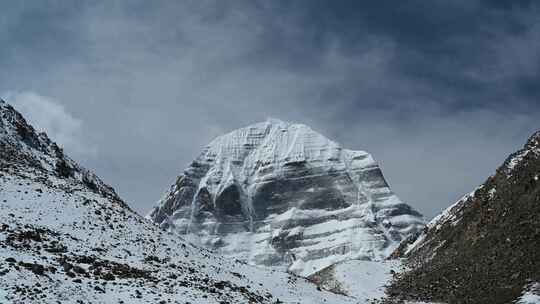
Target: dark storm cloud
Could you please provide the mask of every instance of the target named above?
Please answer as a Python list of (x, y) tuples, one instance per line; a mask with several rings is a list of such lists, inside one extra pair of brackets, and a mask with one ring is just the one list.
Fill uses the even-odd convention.
[(54, 115), (27, 113), (44, 126), (62, 126), (71, 130), (57, 130), (67, 150), (113, 185), (141, 212), (148, 210), (161, 193), (212, 138), (225, 132), (272, 116), (305, 123), (350, 148), (368, 150), (379, 160), (392, 187), (402, 198), (430, 216), (482, 182), (508, 154), (517, 148), (538, 125), (540, 110), (540, 8), (532, 1), (379, 1), (375, 4), (364, 1), (162, 1), (45, 2), (24, 1), (5, 5), (0, 15), (0, 93), (25, 106), (23, 110), (31, 113), (31, 105), (41, 101), (56, 111)]
[[(301, 57), (308, 58), (326, 53), (326, 46), (333, 41), (339, 44), (343, 53), (353, 57), (364, 52), (368, 41), (373, 37), (393, 42), (397, 52), (389, 60), (386, 71), (393, 76), (426, 85), (431, 90), (446, 98), (440, 98), (436, 101), (450, 110), (485, 106), (489, 98), (492, 106), (504, 107), (515, 94), (522, 99), (513, 102), (513, 110), (529, 110), (529, 105), (538, 108), (538, 92), (534, 83), (538, 79), (539, 59), (539, 20), (538, 7), (531, 1), (411, 1), (403, 2), (387, 1), (367, 2), (363, 1), (347, 2), (309, 1), (307, 6), (294, 6), (279, 10), (282, 14), (286, 11), (299, 12), (301, 29), (308, 29), (294, 37), (284, 37), (277, 35), (276, 41), (269, 39), (264, 47), (272, 52), (271, 45), (287, 45), (287, 51), (283, 53), (287, 65), (307, 61)], [(396, 101), (386, 100), (373, 100), (374, 106), (394, 106)], [(516, 74), (509, 77), (494, 78), (492, 74), (512, 73), (512, 68)], [(354, 82), (356, 78), (352, 74), (348, 81)], [(358, 102), (363, 106), (367, 102)], [(533, 72), (526, 75), (529, 69)]]
[[(82, 46), (77, 36), (80, 26), (77, 19), (78, 13), (81, 9), (80, 5), (73, 2), (66, 6), (56, 5), (50, 5), (45, 2), (18, 1), (10, 3), (4, 3), (0, 15), (0, 42), (2, 46), (0, 50), (0, 63), (3, 67), (7, 66), (31, 64), (41, 68), (55, 63), (59, 60), (65, 61), (71, 55), (78, 52), (78, 48)], [(3, 80), (8, 75), (2, 75)]]

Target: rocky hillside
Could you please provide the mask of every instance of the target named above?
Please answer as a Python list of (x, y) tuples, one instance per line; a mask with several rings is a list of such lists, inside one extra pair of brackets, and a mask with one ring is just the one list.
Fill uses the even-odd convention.
[(540, 273), (540, 131), (531, 136), (524, 148), (509, 157), (493, 176), (489, 177), (485, 183), (453, 205), (429, 223), (423, 233), (409, 243), (404, 243), (394, 255), (406, 257), (412, 270), (399, 275), (387, 292), (396, 299), (416, 299), (449, 303), (511, 303), (525, 293), (520, 303), (536, 295)]
[(44, 134), (37, 134), (21, 115), (4, 102), (0, 102), (0, 303), (217, 303), (354, 303), (353, 299), (318, 290), (314, 285), (305, 280), (277, 271), (265, 271), (234, 260), (218, 257), (156, 227), (130, 210), (114, 191), (94, 175), (71, 160)]
[(86, 188), (100, 195), (127, 207), (115, 192), (113, 188), (103, 183), (96, 175), (80, 166), (64, 154), (63, 150), (55, 143), (51, 141), (45, 133), (37, 133), (32, 126), (27, 123), (20, 113), (19, 113), (4, 101), (0, 99), (0, 152), (2, 152), (0, 159), (0, 169), (11, 174), (18, 174), (31, 168), (38, 175), (43, 175), (47, 176), (52, 173), (59, 178), (76, 180)]
[(308, 276), (337, 262), (352, 259), (376, 260), (386, 258), (403, 239), (420, 231), (424, 227), (421, 215), (399, 199), (389, 188), (378, 165), (368, 153), (346, 149), (304, 125), (288, 123), (277, 120), (270, 120), (240, 129), (214, 139), (180, 176), (149, 216), (163, 228), (176, 232), (200, 244), (216, 250), (220, 253), (252, 264), (279, 267), (304, 276)]

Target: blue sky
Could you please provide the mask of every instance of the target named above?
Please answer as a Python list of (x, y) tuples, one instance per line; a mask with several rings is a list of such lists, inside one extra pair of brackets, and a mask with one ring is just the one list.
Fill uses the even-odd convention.
[(0, 15), (0, 95), (17, 107), (41, 128), (45, 129), (76, 159), (99, 174), (141, 213), (148, 211), (174, 179), (211, 139), (225, 132), (270, 117), (305, 123), (348, 148), (367, 150), (379, 161), (392, 188), (400, 197), (430, 217), (481, 183), (512, 152), (520, 147), (531, 133), (540, 127), (540, 6), (533, 1), (435, 1), (20, 1), (3, 3)]

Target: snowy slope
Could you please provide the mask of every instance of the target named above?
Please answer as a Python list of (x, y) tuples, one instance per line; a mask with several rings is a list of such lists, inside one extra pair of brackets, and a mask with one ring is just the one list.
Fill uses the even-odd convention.
[(216, 256), (160, 229), (131, 211), (109, 186), (65, 156), (44, 134), (38, 135), (13, 108), (0, 101), (0, 303), (244, 303), (354, 303), (353, 299), (319, 290), (307, 280), (276, 271), (270, 271), (247, 265), (241, 262)]
[(309, 279), (321, 286), (322, 288), (353, 297), (360, 303), (368, 303), (373, 300), (385, 297), (385, 288), (389, 283), (392, 278), (393, 273), (401, 270), (401, 264), (399, 260), (383, 261), (374, 261), (348, 260), (328, 267), (310, 276)]
[(521, 297), (520, 295), (520, 297), (516, 303), (517, 304), (539, 304), (540, 302), (540, 283), (535, 283), (528, 285)]
[(250, 264), (271, 266), (308, 276), (337, 262), (352, 259), (377, 260), (385, 257), (394, 250), (401, 240), (421, 230), (424, 224), (420, 214), (404, 203), (390, 190), (376, 162), (367, 152), (345, 149), (305, 125), (288, 123), (277, 120), (271, 120), (236, 130), (216, 139), (208, 145), (197, 159), (188, 167), (148, 216), (163, 228), (176, 232), (197, 243), (216, 250), (222, 254), (245, 261)]

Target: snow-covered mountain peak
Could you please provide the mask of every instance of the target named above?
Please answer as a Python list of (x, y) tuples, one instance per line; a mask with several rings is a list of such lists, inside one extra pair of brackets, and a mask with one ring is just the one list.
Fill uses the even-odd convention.
[(202, 161), (215, 159), (218, 163), (233, 162), (237, 163), (242, 162), (249, 166), (255, 163), (281, 163), (285, 164), (311, 160), (319, 160), (330, 159), (337, 156), (342, 149), (338, 144), (332, 141), (303, 124), (290, 123), (275, 119), (271, 119), (266, 121), (254, 124), (231, 132), (215, 139), (206, 148), (198, 160)]
[(196, 242), (253, 264), (284, 267), (298, 274), (309, 275), (336, 262), (354, 258), (369, 259), (381, 259), (394, 249), (400, 240), (424, 227), (421, 216), (409, 206), (400, 201), (389, 188), (376, 162), (367, 152), (348, 150), (305, 125), (285, 122), (278, 120), (266, 120), (231, 132), (213, 140), (184, 172), (148, 216), (163, 227), (192, 238)]
[(265, 144), (283, 145), (288, 146), (295, 143), (294, 141), (287, 141), (287, 139), (297, 139), (313, 137), (323, 143), (331, 144), (337, 146), (338, 144), (320, 134), (305, 124), (289, 122), (274, 118), (268, 118), (267, 120), (249, 125), (245, 127), (240, 128), (218, 137), (209, 144), (208, 147), (216, 146), (220, 146), (224, 143), (235, 143), (239, 142), (246, 143), (252, 142), (257, 139), (261, 139), (260, 143), (262, 143), (262, 139), (266, 139)]
[(163, 231), (131, 210), (119, 199), (111, 188), (103, 183), (94, 175), (71, 160), (44, 134), (38, 134), (15, 109), (4, 103), (0, 103), (0, 303), (91, 303), (95, 304), (116, 303), (290, 303), (355, 303), (354, 299), (325, 292), (306, 280), (282, 272), (268, 271), (210, 254), (208, 250), (194, 246), (184, 240)]

